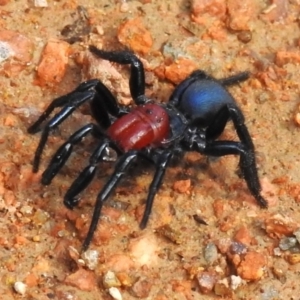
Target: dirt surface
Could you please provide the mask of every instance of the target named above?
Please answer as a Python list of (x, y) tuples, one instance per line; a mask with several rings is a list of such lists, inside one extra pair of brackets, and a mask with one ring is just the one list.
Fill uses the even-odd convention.
[[(146, 0), (142, 1), (74, 0), (46, 1), (0, 0), (0, 85), (1, 109), (0, 166), (0, 264), (0, 281), (1, 299), (151, 299), (155, 300), (178, 299), (262, 299), (299, 299), (300, 249), (300, 175), (299, 171), (300, 127), (299, 67), (300, 57), (299, 1), (274, 0), (270, 1), (254, 0), (166, 1)], [(251, 73), (250, 79), (229, 89), (244, 113), (247, 125), (256, 147), (258, 168), (264, 195), (269, 204), (269, 209), (261, 210), (248, 190), (243, 179), (238, 176), (238, 157), (229, 156), (218, 159), (208, 159), (196, 153), (190, 153), (169, 168), (155, 202), (149, 224), (145, 230), (140, 230), (138, 225), (143, 212), (145, 199), (153, 174), (153, 167), (139, 162), (122, 182), (103, 210), (102, 217), (89, 251), (82, 255), (78, 253), (87, 231), (97, 195), (113, 170), (108, 162), (102, 166), (97, 178), (82, 195), (79, 207), (72, 211), (63, 206), (63, 195), (86, 163), (96, 142), (90, 136), (77, 146), (70, 160), (49, 186), (43, 186), (40, 182), (41, 175), (54, 152), (75, 130), (92, 120), (88, 106), (81, 107), (50, 136), (43, 154), (39, 173), (32, 174), (32, 159), (41, 134), (29, 135), (27, 129), (55, 97), (69, 92), (85, 79), (99, 76), (123, 105), (132, 105), (128, 87), (129, 68), (101, 61), (88, 52), (87, 48), (90, 44), (109, 50), (131, 49), (138, 54), (146, 69), (147, 95), (159, 103), (167, 101), (175, 86), (193, 70), (200, 69), (217, 78), (223, 78), (245, 70)], [(234, 128), (229, 123), (220, 139), (237, 140)]]

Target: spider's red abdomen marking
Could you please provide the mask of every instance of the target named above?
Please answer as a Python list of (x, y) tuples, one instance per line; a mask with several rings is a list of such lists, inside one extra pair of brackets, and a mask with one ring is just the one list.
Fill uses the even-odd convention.
[(139, 106), (126, 115), (117, 120), (107, 131), (112, 140), (116, 141), (119, 146), (125, 151), (131, 150), (139, 150), (150, 145), (159, 145), (162, 140), (167, 137), (169, 130), (169, 118), (165, 109), (157, 104), (146, 104), (142, 106)]

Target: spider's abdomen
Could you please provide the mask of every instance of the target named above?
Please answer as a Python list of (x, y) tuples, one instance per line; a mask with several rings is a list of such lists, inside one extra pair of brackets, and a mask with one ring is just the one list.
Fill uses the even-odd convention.
[(168, 114), (164, 108), (156, 104), (145, 104), (134, 109), (128, 114), (115, 121), (107, 130), (108, 135), (125, 151), (132, 150), (139, 150), (150, 145), (159, 145), (162, 140), (168, 136), (170, 126)]
[(196, 81), (189, 85), (187, 89), (183, 93), (180, 100), (180, 111), (182, 112), (192, 120), (192, 122), (196, 122), (204, 127), (208, 126), (213, 119), (223, 106), (227, 104), (234, 103), (234, 100), (227, 90), (223, 86), (217, 82), (212, 80), (203, 80), (199, 81)]

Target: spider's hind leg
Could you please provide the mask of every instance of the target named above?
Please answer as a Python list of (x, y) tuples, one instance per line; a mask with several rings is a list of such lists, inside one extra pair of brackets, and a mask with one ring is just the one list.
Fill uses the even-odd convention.
[(248, 80), (250, 76), (250, 73), (246, 71), (233, 75), (222, 79), (219, 79), (218, 81), (221, 85), (228, 86), (234, 85), (244, 81)]

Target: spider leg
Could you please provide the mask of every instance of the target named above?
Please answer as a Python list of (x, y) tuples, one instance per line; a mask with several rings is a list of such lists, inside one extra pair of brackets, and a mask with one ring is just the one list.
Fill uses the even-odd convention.
[(250, 73), (246, 71), (245, 72), (241, 72), (232, 76), (227, 77), (222, 79), (219, 79), (218, 82), (222, 85), (227, 86), (234, 85), (247, 80), (250, 76)]
[(89, 49), (93, 54), (103, 59), (121, 64), (131, 64), (131, 73), (130, 77), (129, 84), (131, 95), (134, 101), (138, 105), (143, 104), (148, 101), (145, 95), (145, 77), (144, 68), (142, 63), (135, 54), (129, 51), (106, 51), (98, 49), (94, 46), (90, 46)]
[(115, 98), (110, 91), (102, 82), (97, 79), (92, 79), (87, 81), (83, 82), (75, 89), (71, 92), (55, 99), (51, 103), (48, 107), (38, 119), (35, 123), (30, 126), (27, 131), (32, 134), (40, 131), (40, 126), (49, 116), (54, 110), (56, 108), (64, 106), (73, 101), (77, 102), (77, 99), (73, 98), (72, 95), (78, 93), (78, 99), (81, 94), (83, 98), (86, 93), (91, 93), (93, 88), (95, 92), (91, 98), (86, 100), (92, 100), (91, 105), (94, 116), (97, 121), (104, 127), (108, 127), (111, 123), (109, 119), (108, 112), (113, 116), (117, 117), (123, 114), (127, 113), (126, 108), (120, 107), (117, 102)]
[[(241, 142), (221, 141), (209, 141), (204, 149), (205, 154), (216, 156), (220, 156), (230, 154), (240, 154), (240, 160), (239, 165), (245, 180), (250, 191), (261, 207), (267, 207), (267, 201), (260, 195), (261, 187), (258, 176), (255, 157), (254, 145), (248, 130), (244, 122), (244, 117), (240, 109), (235, 104), (227, 104), (224, 109), (220, 111), (221, 119), (218, 121), (214, 121), (206, 130), (208, 140), (213, 138), (216, 133), (218, 133), (227, 115), (233, 122), (233, 123), (238, 136)], [(212, 154), (216, 151), (216, 155)]]
[(246, 126), (244, 117), (241, 111), (236, 105), (228, 104), (227, 107), (230, 117), (233, 122), (236, 131), (239, 138), (244, 145), (250, 150), (251, 149), (254, 153), (254, 145), (252, 141), (252, 139)]
[(50, 184), (52, 180), (59, 171), (65, 164), (73, 150), (73, 146), (79, 143), (84, 137), (90, 133), (98, 136), (103, 134), (101, 130), (96, 124), (90, 123), (81, 128), (71, 135), (67, 141), (62, 145), (60, 147), (53, 156), (47, 168), (42, 175), (42, 181), (41, 179), (42, 184), (46, 185)]
[(244, 145), (250, 150), (254, 151), (254, 145), (252, 139), (246, 126), (244, 117), (240, 109), (236, 105), (232, 104), (228, 104), (222, 108), (215, 117), (214, 119), (206, 130), (206, 136), (207, 140), (213, 140), (219, 136), (223, 131), (225, 127), (229, 118), (233, 121), (234, 126), (239, 138)]
[(80, 84), (76, 89), (69, 93), (54, 99), (43, 113), (37, 120), (34, 124), (33, 124), (27, 129), (28, 133), (33, 134), (39, 131), (40, 131), (40, 126), (49, 116), (53, 111), (56, 108), (61, 107), (73, 100), (72, 95), (75, 93), (81, 93), (89, 91), (90, 89), (96, 85), (99, 80), (93, 79), (95, 80), (92, 80), (86, 81)]
[(107, 87), (99, 80), (95, 79), (96, 83), (94, 89), (96, 92), (90, 104), (92, 113), (94, 117), (97, 121), (102, 127), (107, 128), (111, 125), (112, 121), (109, 114), (115, 117), (119, 117), (123, 115), (128, 113), (128, 108), (119, 105), (116, 99)]
[(59, 112), (48, 122), (43, 130), (40, 141), (35, 153), (33, 164), (33, 172), (37, 172), (39, 167), (40, 159), (42, 153), (48, 138), (50, 131), (57, 127), (61, 123), (79, 106), (92, 98), (95, 92), (93, 91), (89, 91), (83, 94), (78, 92), (72, 93), (69, 95), (67, 104), (63, 107), (61, 111)]
[(160, 187), (167, 167), (169, 162), (172, 157), (172, 152), (168, 151), (166, 151), (159, 155), (159, 156), (156, 163), (157, 167), (152, 181), (149, 190), (146, 202), (146, 205), (142, 220), (141, 219), (140, 228), (143, 229), (145, 228), (148, 222), (151, 212), (153, 204), (154, 198), (157, 192)]
[(227, 123), (229, 118), (229, 113), (227, 105), (218, 112), (214, 118), (211, 123), (206, 130), (206, 139), (209, 140), (213, 140), (219, 137), (222, 133)]
[(236, 155), (240, 155), (240, 161), (239, 165), (241, 169), (242, 173), (247, 184), (248, 188), (257, 201), (259, 205), (263, 208), (267, 208), (268, 204), (266, 200), (260, 195), (261, 187), (258, 176), (255, 159), (255, 154), (252, 148), (247, 147), (247, 145), (242, 142), (226, 141), (214, 141), (207, 144), (204, 150), (204, 154), (213, 156)]
[(74, 181), (66, 193), (64, 197), (64, 205), (70, 209), (72, 209), (77, 205), (79, 200), (77, 196), (88, 186), (94, 177), (96, 173), (97, 167), (99, 162), (102, 161), (108, 147), (111, 146), (111, 142), (106, 137), (96, 148), (91, 156), (89, 160), (89, 165), (84, 168), (84, 169), (78, 176)]
[(86, 251), (90, 244), (99, 221), (103, 204), (108, 198), (113, 191), (116, 186), (125, 173), (128, 168), (140, 153), (137, 151), (132, 150), (122, 155), (119, 160), (117, 164), (114, 172), (110, 178), (106, 183), (100, 193), (98, 194), (93, 214), (91, 223), (86, 237), (83, 243), (82, 247), (82, 251)]

